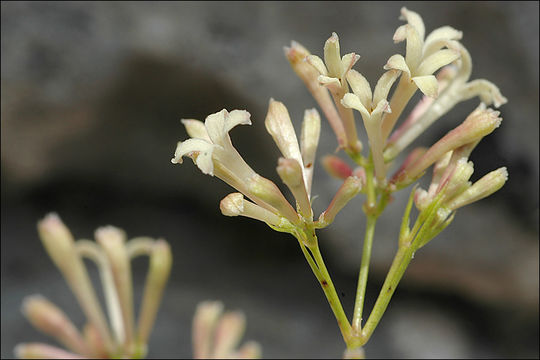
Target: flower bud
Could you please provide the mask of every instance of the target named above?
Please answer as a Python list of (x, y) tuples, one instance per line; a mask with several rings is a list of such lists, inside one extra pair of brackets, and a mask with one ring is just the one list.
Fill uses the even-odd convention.
[(319, 219), (319, 223), (324, 226), (328, 225), (334, 221), (335, 217), (351, 199), (355, 197), (360, 191), (362, 187), (362, 183), (360, 179), (356, 177), (352, 176), (346, 179), (334, 197), (327, 209), (320, 215)]
[(490, 133), (500, 125), (502, 119), (498, 116), (500, 112), (480, 106), (475, 111), (471, 113), (463, 123), (450, 132), (437, 142), (419, 159), (409, 166), (403, 169), (393, 179), (393, 183), (407, 183), (417, 178), (423, 171), (448, 152), (467, 144), (475, 142)]
[(304, 179), (306, 183), (306, 189), (309, 197), (311, 192), (311, 188), (316, 151), (319, 141), (321, 124), (320, 123), (320, 116), (316, 109), (310, 109), (305, 111), (302, 126), (300, 144), (304, 170)]
[(206, 301), (198, 304), (194, 317), (192, 335), (194, 358), (197, 359), (204, 359), (211, 358), (212, 355), (211, 350), (212, 350), (213, 336), (214, 329), (223, 311), (223, 303), (216, 301)]
[(121, 230), (112, 226), (98, 228), (95, 232), (96, 241), (100, 244), (106, 255), (111, 267), (115, 287), (118, 295), (124, 328), (125, 342), (130, 345), (133, 340), (134, 319), (133, 308), (133, 295), (131, 269), (128, 255), (125, 244), (126, 237), (125, 233)]
[(301, 165), (295, 159), (290, 159), (280, 158), (277, 169), (279, 175), (283, 182), (288, 186), (296, 200), (302, 216), (311, 220), (312, 216), (311, 204), (309, 200), (304, 181)]
[(83, 262), (76, 249), (72, 235), (68, 229), (56, 214), (51, 213), (42, 220), (38, 222), (38, 231), (43, 244), (52, 260), (59, 269), (76, 297), (87, 318), (98, 330), (103, 339), (105, 346), (108, 350), (112, 350), (112, 345), (110, 332), (93, 287)]
[(49, 345), (42, 343), (23, 343), (17, 345), (14, 350), (15, 357), (22, 359), (86, 359), (86, 357), (72, 353), (58, 347)]
[(352, 175), (352, 169), (340, 158), (334, 155), (327, 155), (322, 158), (322, 164), (325, 170), (332, 176), (336, 178), (344, 180)]
[(266, 223), (271, 225), (278, 226), (280, 225), (281, 221), (280, 217), (256, 204), (254, 204), (244, 199), (244, 196), (240, 193), (231, 193), (221, 200), (220, 205), (220, 209), (223, 215), (228, 216), (243, 216), (252, 218)]
[(292, 224), (299, 224), (300, 220), (296, 212), (285, 198), (277, 186), (271, 181), (255, 173), (247, 182), (249, 193), (260, 199), (277, 210), (279, 214), (288, 219)]
[(489, 173), (484, 176), (470, 187), (451, 201), (447, 206), (451, 210), (455, 210), (471, 203), (475, 202), (492, 194), (498, 190), (504, 185), (508, 178), (508, 173), (506, 167), (502, 167)]
[(225, 358), (230, 354), (232, 354), (239, 343), (245, 331), (246, 323), (245, 315), (241, 312), (236, 311), (234, 312), (226, 312), (219, 321), (215, 331), (214, 348), (214, 358)]
[(150, 261), (142, 303), (140, 310), (137, 334), (137, 343), (145, 345), (148, 341), (162, 297), (164, 289), (168, 279), (172, 265), (172, 256), (169, 244), (164, 240), (160, 239), (153, 244), (150, 256)]
[(74, 352), (82, 355), (87, 354), (89, 356), (90, 352), (83, 338), (73, 323), (69, 319), (64, 312), (41, 295), (27, 296), (23, 302), (22, 311), (25, 316), (32, 324), (36, 328), (46, 334), (56, 338), (61, 343), (66, 347)]

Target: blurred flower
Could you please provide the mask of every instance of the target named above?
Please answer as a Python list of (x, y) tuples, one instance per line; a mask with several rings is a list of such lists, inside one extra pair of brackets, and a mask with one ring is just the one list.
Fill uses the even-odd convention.
[(195, 359), (254, 359), (261, 358), (261, 350), (260, 345), (256, 342), (250, 341), (238, 348), (240, 342), (244, 333), (246, 325), (245, 315), (241, 312), (237, 311), (230, 311), (223, 313), (223, 303), (216, 301), (205, 301), (198, 304), (193, 321), (193, 354)]
[[(23, 302), (22, 312), (37, 329), (57, 339), (68, 351), (49, 345), (38, 343), (19, 344), (15, 349), (15, 355), (20, 358), (108, 358), (127, 357), (140, 358), (146, 355), (148, 338), (156, 316), (172, 263), (170, 248), (164, 239), (155, 240), (145, 237), (135, 238), (126, 243), (126, 235), (122, 230), (109, 226), (97, 229), (95, 235), (97, 242), (86, 240), (75, 241), (69, 230), (56, 214), (50, 214), (38, 223), (38, 230), (45, 249), (64, 277), (78, 301), (88, 321), (82, 335), (62, 310), (40, 295), (29, 296)], [(133, 293), (130, 262), (132, 258), (145, 254), (151, 258), (137, 325), (135, 326), (133, 310)], [(99, 270), (110, 322), (110, 327), (104, 315), (82, 259), (87, 258), (95, 262)]]

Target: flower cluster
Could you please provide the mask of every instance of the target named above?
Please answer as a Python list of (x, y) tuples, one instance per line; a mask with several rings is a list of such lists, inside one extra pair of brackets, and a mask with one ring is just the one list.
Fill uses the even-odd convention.
[(206, 118), (204, 122), (192, 119), (182, 120), (191, 139), (179, 142), (172, 163), (182, 163), (182, 156), (189, 156), (203, 173), (216, 176), (240, 192), (227, 195), (221, 202), (220, 207), (223, 214), (229, 216), (244, 216), (263, 221), (276, 230), (293, 233), (300, 231), (306, 226), (323, 227), (332, 222), (336, 215), (362, 188), (361, 179), (353, 175), (348, 177), (328, 208), (321, 215), (318, 221), (313, 221), (313, 211), (311, 205), (311, 188), (316, 151), (320, 132), (320, 117), (316, 109), (306, 110), (299, 142), (286, 107), (280, 102), (271, 99), (265, 122), (266, 129), (273, 138), (283, 156), (278, 161), (277, 172), (282, 181), (290, 190), (296, 201), (295, 208), (290, 204), (274, 182), (256, 173), (243, 159), (233, 146), (228, 133), (234, 126), (241, 124), (251, 124), (250, 115), (247, 111), (236, 110), (229, 112), (225, 109)]
[[(147, 237), (138, 237), (126, 242), (126, 234), (120, 229), (110, 226), (98, 228), (95, 233), (96, 242), (84, 239), (75, 241), (70, 231), (56, 214), (50, 214), (38, 223), (38, 231), (45, 249), (62, 274), (78, 301), (87, 319), (82, 335), (62, 310), (40, 295), (29, 296), (23, 301), (22, 311), (34, 327), (46, 334), (53, 337), (68, 350), (41, 343), (26, 343), (17, 345), (15, 353), (18, 358), (140, 358), (146, 356), (148, 339), (151, 332), (172, 264), (172, 256), (168, 243), (162, 239), (155, 240)], [(141, 255), (149, 256), (149, 267), (137, 324), (134, 319), (133, 290), (130, 260)], [(99, 270), (110, 322), (107, 322), (84, 264), (83, 257), (95, 262)]]
[(261, 358), (261, 349), (259, 343), (252, 341), (247, 342), (237, 350), (237, 347), (244, 333), (246, 325), (245, 315), (241, 312), (237, 311), (228, 311), (223, 314), (223, 304), (218, 301), (205, 301), (198, 304), (194, 317), (192, 334), (194, 359), (256, 359)]
[[(356, 165), (354, 169), (336, 155), (323, 156), (322, 164), (329, 174), (344, 181), (327, 208), (315, 222), (311, 202), (311, 189), (315, 156), (320, 133), (320, 118), (316, 109), (306, 110), (299, 143), (287, 110), (283, 104), (271, 99), (265, 125), (283, 155), (278, 161), (277, 172), (294, 197), (295, 207), (290, 204), (274, 182), (257, 174), (243, 159), (233, 146), (227, 133), (238, 124), (251, 124), (249, 112), (243, 110), (223, 111), (208, 116), (205, 121), (182, 120), (191, 138), (178, 143), (172, 163), (181, 163), (183, 155), (190, 157), (203, 173), (217, 176), (239, 192), (226, 196), (219, 206), (224, 215), (249, 217), (265, 222), (273, 229), (290, 233), (298, 239), (302, 252), (325, 293), (347, 346), (346, 357), (358, 357), (363, 355), (362, 346), (368, 341), (386, 309), (394, 291), (415, 252), (431, 240), (451, 223), (457, 209), (490, 195), (502, 187), (509, 177), (504, 167), (489, 173), (473, 184), (469, 181), (473, 172), (473, 165), (468, 156), (481, 140), (501, 125), (500, 112), (486, 107), (493, 104), (496, 108), (508, 102), (496, 86), (485, 79), (471, 80), (472, 62), (470, 54), (461, 43), (463, 33), (449, 26), (439, 27), (427, 35), (422, 18), (414, 12), (402, 7), (400, 19), (407, 22), (395, 31), (393, 41), (406, 43), (405, 55), (392, 55), (383, 67), (384, 71), (373, 88), (361, 73), (353, 68), (361, 56), (353, 52), (341, 56), (338, 36), (334, 33), (325, 43), (323, 60), (295, 41), (283, 50), (292, 67), (304, 83), (326, 117), (337, 139), (337, 150), (343, 150)], [(320, 253), (315, 230), (328, 226), (349, 201), (362, 191), (366, 196), (363, 210), (367, 218), (366, 229), (352, 324), (347, 318)], [(363, 324), (363, 311), (375, 223), (396, 192), (418, 180), (432, 165), (434, 172), (428, 190), (414, 187), (403, 216), (398, 242), (398, 250), (368, 320)], [(413, 148), (393, 174), (389, 174), (395, 160), (416, 138), (457, 104), (477, 96), (482, 102), (464, 121), (428, 148)], [(424, 95), (403, 122), (398, 122), (405, 108), (418, 89)], [(368, 146), (364, 146), (359, 138), (353, 111), (359, 111), (368, 141)], [(415, 223), (410, 229), (409, 218), (414, 203), (418, 211)]]
[[(400, 19), (407, 21), (396, 30), (393, 38), (396, 43), (406, 41), (406, 56), (398, 54), (391, 56), (383, 67), (386, 71), (379, 79), (373, 91), (365, 77), (352, 68), (359, 58), (354, 52), (339, 58), (339, 38), (334, 32), (324, 46), (325, 63), (295, 41), (290, 48), (285, 48), (286, 55), (293, 68), (306, 84), (331, 124), (340, 144), (358, 165), (372, 164), (374, 170), (376, 191), (380, 193), (391, 193), (408, 185), (419, 178), (429, 166), (446, 157), (455, 150), (452, 163), (446, 173), (447, 177), (466, 147), (470, 153), (479, 140), (499, 126), (501, 120), (496, 112), (485, 107), (492, 104), (496, 107), (508, 102), (495, 85), (484, 79), (469, 81), (472, 70), (472, 61), (469, 52), (459, 41), (463, 36), (462, 32), (448, 26), (439, 27), (427, 35), (422, 18), (414, 12), (402, 7)], [(428, 149), (417, 148), (412, 151), (395, 174), (388, 179), (387, 173), (392, 161), (426, 129), (458, 103), (477, 96), (483, 102), (465, 121)], [(355, 123), (350, 113), (343, 112), (343, 107), (360, 112), (369, 142), (369, 159), (361, 157), (360, 151), (354, 152), (350, 144), (356, 143), (356, 129), (348, 123)], [(354, 174), (347, 164), (335, 156), (331, 155), (324, 158), (323, 164), (332, 175), (343, 178), (343, 174)], [(393, 129), (409, 101), (418, 89), (425, 95), (397, 130)], [(327, 88), (332, 95), (334, 104), (324, 100)], [(387, 100), (391, 87), (399, 79), (390, 100)], [(504, 171), (500, 168), (496, 173), (505, 180)], [(432, 184), (429, 199), (433, 199), (435, 190)], [(363, 167), (357, 167), (354, 173), (358, 173)], [(345, 136), (340, 132), (344, 128)], [(348, 92), (349, 85), (353, 92)], [(471, 193), (467, 191), (461, 196)]]

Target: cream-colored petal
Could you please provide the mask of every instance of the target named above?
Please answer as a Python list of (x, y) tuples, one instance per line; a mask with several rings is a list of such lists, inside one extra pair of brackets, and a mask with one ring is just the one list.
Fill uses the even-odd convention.
[(449, 26), (443, 26), (433, 31), (429, 34), (425, 40), (424, 45), (424, 50), (423, 54), (425, 58), (430, 55), (436, 51), (441, 49), (446, 41), (453, 40), (460, 40), (464, 34), (462, 32), (453, 28)]
[(297, 137), (287, 109), (283, 103), (270, 99), (269, 107), (265, 122), (265, 126), (267, 130), (273, 138), (284, 157), (297, 160), (303, 166), (302, 158)]
[(387, 62), (383, 67), (383, 69), (388, 70), (389, 70), (393, 69), (402, 71), (408, 74), (409, 78), (411, 75), (411, 73), (409, 68), (406, 62), (404, 57), (401, 55), (397, 54), (390, 57)]
[(211, 141), (206, 130), (206, 128), (203, 122), (199, 120), (193, 119), (182, 119), (181, 121), (183, 125), (184, 125), (189, 136), (193, 138), (203, 139), (209, 142)]
[(338, 93), (341, 88), (341, 83), (339, 79), (335, 77), (331, 77), (320, 75), (318, 78), (319, 84), (326, 87), (327, 88), (333, 93)]
[(250, 113), (244, 110), (234, 110), (229, 113), (225, 117), (225, 131), (228, 132), (233, 128), (238, 125), (250, 125), (252, 124), (250, 118)]
[(339, 40), (338, 35), (334, 32), (330, 38), (326, 42), (324, 48), (324, 61), (325, 61), (329, 76), (336, 77), (340, 77), (342, 72), (341, 69), (341, 61)]
[(406, 25), (406, 54), (405, 59), (408, 66), (412, 73), (415, 73), (415, 69), (419, 66), (422, 58), (423, 46), (423, 40), (416, 28), (410, 25)]
[(461, 55), (459, 51), (452, 49), (444, 49), (436, 52), (424, 59), (418, 68), (416, 74), (419, 76), (426, 75), (430, 75), (442, 67), (449, 64), (454, 61), (458, 59)]
[(209, 115), (205, 120), (205, 126), (212, 143), (217, 144), (223, 146), (225, 142), (226, 133), (225, 116), (229, 115), (228, 114), (228, 110), (224, 109), (219, 112)]
[(347, 78), (348, 82), (355, 95), (359, 98), (366, 108), (371, 108), (372, 94), (371, 88), (369, 83), (365, 77), (355, 70), (348, 71)]
[(421, 39), (424, 39), (425, 33), (425, 28), (424, 23), (420, 15), (417, 13), (413, 11), (408, 10), (405, 6), (401, 8), (401, 13), (400, 20), (404, 20), (406, 21), (416, 29)]
[(342, 105), (347, 108), (351, 108), (355, 109), (359, 111), (363, 117), (369, 117), (370, 113), (362, 103), (358, 96), (355, 96), (357, 95), (351, 93), (347, 93), (343, 98), (341, 101)]
[(381, 76), (376, 85), (373, 96), (373, 104), (378, 104), (382, 100), (386, 99), (390, 90), (390, 89), (400, 74), (400, 71), (396, 70), (389, 70)]
[(328, 75), (328, 71), (322, 59), (319, 57), (315, 55), (310, 55), (306, 57), (306, 61), (314, 67), (320, 74), (320, 75), (324, 75), (326, 76)]
[(171, 161), (173, 163), (182, 163), (182, 157), (186, 155), (191, 156), (192, 154), (196, 154), (195, 160), (196, 164), (201, 170), (204, 174), (208, 174), (213, 176), (213, 172), (214, 168), (212, 160), (212, 155), (215, 145), (211, 144), (204, 140), (200, 139), (196, 139), (192, 138), (187, 140), (183, 142), (179, 142), (176, 149), (174, 157)]
[(319, 141), (321, 123), (320, 116), (316, 109), (309, 109), (305, 111), (302, 126), (300, 143), (302, 159), (303, 159), (304, 173), (304, 177), (306, 184), (306, 189), (309, 196), (311, 192), (311, 186), (316, 152)]
[(428, 75), (424, 76), (420, 76), (414, 77), (412, 79), (418, 88), (426, 95), (433, 98), (437, 97), (438, 93), (438, 83), (436, 77), (432, 75)]
[(347, 73), (354, 65), (360, 58), (360, 55), (358, 55), (354, 53), (350, 53), (343, 56), (341, 62), (342, 73), (341, 74), (341, 80), (345, 77)]
[(482, 101), (487, 105), (493, 104), (497, 108), (504, 104), (508, 101), (501, 93), (498, 87), (489, 81), (484, 79), (479, 79), (472, 81), (464, 86), (461, 92), (464, 101), (478, 95)]

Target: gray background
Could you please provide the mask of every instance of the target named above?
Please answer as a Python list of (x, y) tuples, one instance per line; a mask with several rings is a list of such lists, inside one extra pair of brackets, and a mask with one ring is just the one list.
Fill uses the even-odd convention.
[[(111, 224), (125, 229), (129, 236), (144, 235), (167, 238), (175, 254), (172, 275), (150, 343), (150, 357), (191, 357), (190, 325), (197, 301), (221, 298), (229, 309), (244, 309), (248, 320), (246, 338), (260, 341), (264, 357), (340, 357), (344, 347), (331, 312), (294, 239), (249, 219), (222, 217), (218, 201), (232, 190), (217, 179), (202, 175), (189, 161), (180, 166), (169, 163), (177, 141), (187, 137), (179, 118), (201, 118), (222, 109), (248, 109), (254, 125), (235, 128), (232, 141), (257, 172), (277, 181), (275, 170), (278, 152), (263, 124), (269, 97), (285, 102), (298, 130), (303, 111), (316, 105), (283, 56), (282, 47), (294, 39), (319, 55), (332, 31), (339, 33), (342, 53), (355, 51), (362, 57), (355, 67), (374, 84), (389, 56), (404, 52), (404, 45), (391, 42), (394, 30), (403, 23), (398, 20), (401, 5), (422, 14), (427, 32), (446, 24), (464, 31), (463, 43), (473, 56), (473, 78), (486, 78), (498, 85), (510, 102), (501, 108), (503, 126), (482, 141), (471, 157), (475, 164), (474, 180), (499, 166), (508, 166), (510, 180), (495, 196), (460, 210), (453, 224), (416, 255), (387, 312), (366, 348), (368, 357), (538, 357), (538, 120), (538, 2), (403, 2), (274, 2), (254, 3), (136, 2), (130, 3), (2, 2), (1, 7), (1, 131), (1, 258), (1, 358), (11, 357), (14, 344), (24, 341), (49, 341), (30, 326), (18, 310), (24, 296), (39, 292), (65, 309), (79, 326), (84, 319), (69, 290), (38, 241), (35, 223), (49, 211), (57, 211), (77, 238), (90, 238), (96, 227)], [(320, 232), (321, 247), (349, 315), (352, 311), (364, 223), (360, 198), (351, 203), (331, 227)], [(395, 251), (399, 221), (408, 193), (400, 192), (377, 226), (367, 304), (368, 310), (375, 299)], [(477, 99), (460, 104), (415, 143), (427, 146), (462, 121), (477, 104)], [(340, 184), (316, 167), (313, 193), (320, 196), (314, 204), (316, 215), (323, 211)], [(325, 121), (318, 156), (334, 151), (336, 141)], [(138, 259), (133, 265), (139, 295), (147, 262)]]

